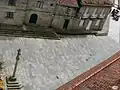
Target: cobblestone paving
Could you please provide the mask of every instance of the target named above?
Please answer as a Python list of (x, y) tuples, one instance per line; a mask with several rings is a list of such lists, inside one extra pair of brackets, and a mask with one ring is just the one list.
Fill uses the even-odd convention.
[(16, 50), (20, 48), (22, 49), (22, 54), (21, 59), (19, 63), (19, 65), (17, 69), (17, 77), (20, 82), (24, 85), (24, 90), (54, 90), (58, 87), (74, 78), (78, 75), (99, 63), (102, 60), (107, 58), (116, 52), (120, 49), (118, 44), (113, 40), (106, 36), (102, 37), (88, 36), (85, 37), (81, 36), (77, 36), (75, 37), (69, 37), (63, 38), (60, 40), (50, 40), (26, 38), (10, 38), (0, 37), (0, 60), (5, 62), (5, 67), (6, 73), (7, 75), (11, 75), (12, 73), (15, 61), (16, 54)]

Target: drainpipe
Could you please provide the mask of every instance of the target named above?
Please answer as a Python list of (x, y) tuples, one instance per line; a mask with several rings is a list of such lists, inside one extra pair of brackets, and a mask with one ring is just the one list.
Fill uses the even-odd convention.
[(26, 3), (25, 11), (24, 20), (23, 24), (27, 24), (25, 22), (25, 20), (27, 16), (27, 12), (29, 1), (30, 0), (27, 0)]
[(53, 10), (53, 15), (52, 15), (49, 27), (51, 28), (52, 27), (52, 23), (56, 14), (57, 6), (57, 4), (58, 0), (56, 0), (55, 5), (54, 12)]

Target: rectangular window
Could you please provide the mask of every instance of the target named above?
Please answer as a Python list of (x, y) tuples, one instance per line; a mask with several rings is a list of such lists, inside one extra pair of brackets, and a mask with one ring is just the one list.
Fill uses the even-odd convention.
[(83, 17), (81, 18), (89, 18), (90, 14), (89, 16), (89, 8), (86, 8), (83, 14)]
[(37, 1), (36, 7), (39, 8), (43, 8), (44, 2), (45, 1)]
[(99, 31), (101, 26), (101, 19), (96, 19), (98, 20), (94, 20), (94, 22), (92, 26), (91, 25), (91, 29), (95, 31)]
[(81, 20), (79, 24), (80, 27), (83, 27), (84, 21), (85, 20)]
[(8, 3), (8, 5), (10, 5), (14, 6), (16, 4), (16, 0), (9, 0)]
[(13, 18), (14, 14), (13, 12), (7, 12), (6, 14), (6, 18)]
[(100, 22), (100, 20), (97, 20), (96, 24), (95, 25), (95, 26), (99, 26)]
[(92, 13), (91, 19), (92, 18), (97, 18), (97, 8), (95, 8), (93, 12)]
[(103, 8), (99, 16), (99, 18), (104, 18), (105, 16), (105, 8)]
[(92, 24), (92, 20), (91, 19), (86, 27), (86, 30), (89, 30)]
[(97, 11), (97, 8), (95, 8), (92, 14), (92, 16), (96, 16), (95, 15)]
[(84, 17), (87, 13), (88, 15), (89, 8), (86, 8), (84, 12)]

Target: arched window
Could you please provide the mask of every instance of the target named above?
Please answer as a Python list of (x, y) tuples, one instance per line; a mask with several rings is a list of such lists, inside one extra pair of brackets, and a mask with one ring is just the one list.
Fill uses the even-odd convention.
[(9, 0), (8, 3), (8, 5), (15, 6), (16, 4), (16, 0)]
[(45, 1), (37, 1), (36, 7), (39, 8), (43, 8), (44, 2)]

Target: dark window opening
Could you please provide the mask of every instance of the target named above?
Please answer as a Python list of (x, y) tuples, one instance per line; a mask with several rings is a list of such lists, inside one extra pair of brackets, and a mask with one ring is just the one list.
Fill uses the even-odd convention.
[(75, 16), (78, 16), (80, 9), (81, 8), (77, 8), (75, 14)]
[(53, 4), (50, 4), (50, 6), (53, 6)]
[(37, 3), (36, 7), (41, 8), (43, 8), (44, 2), (45, 1), (37, 1)]
[(9, 0), (8, 3), (8, 5), (15, 6), (16, 4), (16, 0)]
[(69, 19), (65, 19), (65, 21), (63, 27), (64, 29), (68, 29), (67, 28), (70, 20)]
[(7, 12), (6, 18), (13, 18), (14, 14), (13, 12)]

